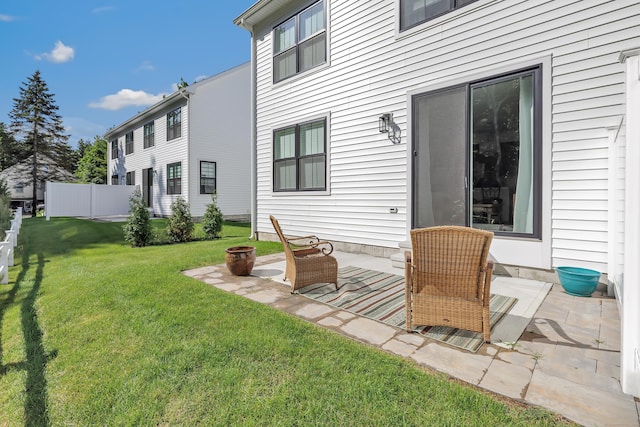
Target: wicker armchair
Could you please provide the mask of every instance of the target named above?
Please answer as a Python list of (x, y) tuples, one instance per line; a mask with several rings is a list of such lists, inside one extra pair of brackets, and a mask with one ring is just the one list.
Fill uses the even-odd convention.
[(489, 306), (491, 278), (494, 264), (487, 260), (493, 233), (487, 231), (457, 226), (440, 226), (435, 227), (411, 230), (412, 252), (406, 251), (405, 256), (406, 312), (406, 328), (410, 333), (415, 325), (440, 326), (448, 326), (483, 333), (484, 342), (490, 342)]
[(286, 258), (286, 269), (284, 279), (289, 279), (292, 287), (292, 293), (301, 288), (311, 284), (320, 283), (332, 283), (336, 285), (336, 291), (338, 288), (337, 278), (338, 274), (338, 264), (336, 259), (330, 255), (333, 250), (332, 244), (326, 241), (322, 241), (316, 236), (307, 236), (295, 238), (288, 238), (284, 235), (276, 218), (271, 214), (270, 219), (274, 228), (283, 245)]

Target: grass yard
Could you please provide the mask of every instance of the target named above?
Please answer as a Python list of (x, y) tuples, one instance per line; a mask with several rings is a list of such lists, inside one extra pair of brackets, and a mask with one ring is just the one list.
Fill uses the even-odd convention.
[[(567, 424), (561, 419), (543, 410), (515, 404), (418, 368), (414, 363), (360, 344), (256, 302), (224, 292), (181, 274), (180, 270), (223, 263), (225, 247), (248, 244), (249, 227), (226, 222), (221, 240), (132, 248), (122, 238), (122, 223), (101, 223), (75, 219), (26, 218), (23, 223), (9, 285), (0, 285), (0, 426), (183, 425), (439, 425), (518, 426)], [(272, 242), (252, 242), (259, 256), (281, 250), (280, 245)], [(166, 222), (157, 219), (153, 226), (160, 231)]]

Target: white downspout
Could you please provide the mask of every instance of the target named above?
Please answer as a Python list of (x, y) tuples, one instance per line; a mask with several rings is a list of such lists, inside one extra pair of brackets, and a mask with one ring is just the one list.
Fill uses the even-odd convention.
[(640, 77), (640, 49), (628, 50), (620, 53), (620, 62), (626, 63), (626, 118), (625, 192), (624, 203), (625, 230), (623, 280), (621, 300), (621, 355), (620, 378), (623, 392), (636, 396), (640, 396), (640, 330), (640, 309), (640, 266), (638, 262), (640, 255), (640, 223), (638, 219), (640, 212), (640, 140)]
[(178, 89), (181, 96), (186, 99), (187, 103), (187, 130), (186, 153), (188, 168), (188, 175), (187, 182), (189, 187), (187, 188), (188, 194), (187, 202), (191, 207), (191, 202), (192, 192), (190, 187), (192, 186), (191, 174), (192, 172), (192, 160), (190, 156), (191, 152), (190, 148), (192, 135), (191, 134), (191, 116), (190, 95), (194, 93), (189, 91), (185, 87)]
[(253, 29), (250, 30), (251, 38), (251, 81), (250, 85), (251, 89), (251, 138), (250, 136), (251, 144), (251, 174), (251, 234), (248, 238), (253, 238), (257, 240), (257, 98), (257, 57)]

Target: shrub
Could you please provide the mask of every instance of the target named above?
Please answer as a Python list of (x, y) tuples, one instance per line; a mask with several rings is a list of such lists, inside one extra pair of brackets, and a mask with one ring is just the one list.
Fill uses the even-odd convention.
[(185, 242), (191, 240), (194, 229), (194, 224), (189, 209), (188, 203), (180, 196), (172, 203), (171, 208), (172, 213), (168, 220), (167, 228), (167, 232), (170, 242)]
[(11, 202), (11, 197), (7, 194), (0, 194), (0, 235), (4, 241), (5, 234), (5, 230), (9, 230), (13, 213), (10, 206)]
[(212, 195), (212, 202), (206, 206), (206, 210), (202, 222), (203, 230), (207, 238), (211, 239), (215, 239), (219, 237), (222, 229), (223, 215), (221, 211), (217, 205), (217, 196), (214, 192)]
[(152, 239), (152, 229), (150, 221), (149, 213), (143, 202), (140, 190), (136, 189), (129, 199), (129, 217), (127, 223), (123, 226), (124, 236), (125, 240), (135, 247), (143, 247), (149, 245)]

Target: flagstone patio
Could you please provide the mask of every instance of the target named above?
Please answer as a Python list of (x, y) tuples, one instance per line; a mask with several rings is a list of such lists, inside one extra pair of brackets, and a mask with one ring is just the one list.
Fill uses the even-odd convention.
[[(619, 381), (620, 361), (620, 323), (616, 300), (606, 296), (606, 292), (599, 291), (590, 298), (576, 297), (566, 294), (558, 284), (552, 285), (550, 291), (529, 322), (523, 335), (514, 346), (497, 343), (484, 344), (477, 353), (472, 353), (353, 314), (290, 292), (290, 287), (279, 280), (284, 272), (284, 254), (275, 254), (258, 258), (251, 277), (240, 277), (231, 275), (224, 264), (185, 271), (185, 274), (225, 291), (234, 293), (287, 312), (348, 337), (397, 355), (487, 390), (530, 404), (547, 408), (585, 426), (640, 426), (639, 414), (640, 404), (634, 397), (622, 393)], [(349, 265), (403, 275), (403, 271), (393, 267), (388, 259), (365, 255), (333, 252), (341, 266)], [(497, 282), (523, 280), (500, 277)]]

